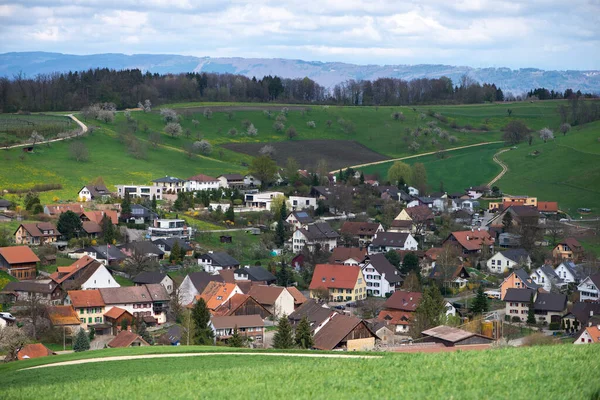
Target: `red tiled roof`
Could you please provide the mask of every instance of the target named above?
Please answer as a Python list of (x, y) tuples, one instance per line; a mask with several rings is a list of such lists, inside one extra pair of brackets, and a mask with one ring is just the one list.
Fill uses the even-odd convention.
[(387, 322), (387, 323), (395, 325), (410, 325), (414, 313), (398, 310), (381, 310), (377, 318), (378, 320)]
[(12, 264), (35, 263), (40, 262), (40, 260), (31, 249), (27, 246), (12, 246), (8, 247), (0, 247), (0, 255), (5, 259), (8, 264)]
[(132, 332), (123, 330), (119, 333), (112, 341), (107, 344), (108, 347), (113, 348), (129, 347), (134, 341), (139, 340), (144, 347), (150, 345), (138, 335)]
[(345, 222), (341, 228), (341, 232), (353, 235), (374, 235), (381, 224), (376, 223), (362, 222)]
[(38, 358), (52, 355), (56, 354), (40, 343), (36, 343), (34, 344), (27, 344), (17, 353), (17, 357), (19, 360), (28, 359)]
[(297, 288), (292, 286), (293, 287), (287, 287), (288, 292), (294, 297), (294, 301), (295, 305), (300, 305), (307, 301), (307, 299)]
[(592, 326), (590, 327), (586, 327), (585, 330), (588, 334), (592, 340), (592, 343), (600, 343), (600, 329), (596, 326)]
[(356, 286), (357, 280), (360, 275), (360, 266), (350, 266), (331, 264), (317, 264), (315, 267), (312, 280), (309, 289), (312, 290), (320, 288), (331, 288), (352, 289)]
[(49, 318), (53, 326), (80, 325), (80, 320), (78, 315), (72, 306), (48, 306), (46, 309)]
[(84, 208), (81, 204), (73, 203), (68, 203), (64, 204), (52, 204), (44, 206), (49, 209), (49, 215), (60, 214), (67, 211), (71, 211), (79, 215), (80, 215), (84, 212)]
[(558, 210), (558, 203), (556, 202), (546, 202), (538, 201), (537, 205), (538, 211), (543, 212), (557, 212)]
[(103, 211), (86, 211), (82, 214), (90, 221), (100, 225), (104, 215), (109, 216), (113, 224), (118, 224), (118, 216), (116, 210), (105, 210)]
[(482, 249), (481, 248), (483, 244), (490, 245), (494, 243), (494, 240), (487, 231), (469, 230), (467, 231), (462, 231), (452, 232), (449, 236), (453, 236), (460, 245), (465, 249), (471, 251)]
[(385, 309), (408, 311), (412, 312), (415, 311), (422, 297), (422, 293), (418, 292), (396, 291), (386, 301), (383, 305)]
[(347, 247), (335, 247), (329, 259), (329, 263), (334, 264), (339, 260), (341, 263), (346, 260), (351, 258), (359, 262), (361, 262), (365, 258), (367, 254), (367, 248)]
[(73, 274), (95, 262), (96, 260), (86, 255), (79, 259), (69, 266), (62, 267), (58, 267), (56, 272), (52, 273), (50, 276), (51, 279), (60, 284), (73, 275)]
[(105, 312), (104, 315), (105, 317), (113, 319), (117, 319), (122, 315), (125, 313), (129, 313), (129, 312), (119, 307), (112, 307), (109, 311)]
[(196, 300), (199, 300), (200, 298), (204, 299), (209, 310), (214, 310), (226, 301), (233, 291), (237, 288), (236, 284), (232, 283), (224, 283), (212, 281), (211, 280), (202, 293), (202, 294), (196, 296)]
[(438, 260), (437, 259), (444, 249), (440, 247), (436, 248), (437, 247), (434, 247), (429, 249), (425, 252), (425, 256), (431, 260), (434, 261)]
[(82, 222), (82, 226), (83, 230), (88, 234), (99, 233), (103, 232), (101, 226), (97, 223), (93, 221), (84, 221)]
[(71, 300), (71, 302), (75, 308), (96, 307), (102, 307), (106, 305), (103, 299), (99, 290), (95, 289), (93, 290), (80, 290), (68, 291), (68, 294)]

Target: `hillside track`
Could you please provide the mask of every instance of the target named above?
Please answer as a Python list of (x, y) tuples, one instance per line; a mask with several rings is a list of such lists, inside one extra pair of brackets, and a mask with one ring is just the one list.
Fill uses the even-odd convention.
[(496, 153), (493, 157), (493, 161), (501, 166), (502, 170), (502, 171), (487, 184), (488, 187), (492, 187), (496, 182), (504, 176), (507, 171), (508, 173), (508, 166), (500, 160), (498, 158), (499, 155), (510, 150), (511, 149), (503, 149)]
[[(38, 145), (51, 143), (65, 140), (80, 136), (88, 131), (88, 127), (78, 119), (72, 114), (65, 115), (74, 121), (74, 122), (78, 124), (82, 131), (73, 135), (61, 138), (54, 139), (37, 142), (34, 144)], [(26, 144), (11, 145), (13, 146), (3, 147), (3, 149), (11, 149), (16, 148), (27, 147), (33, 145), (30, 143), (24, 143)]]

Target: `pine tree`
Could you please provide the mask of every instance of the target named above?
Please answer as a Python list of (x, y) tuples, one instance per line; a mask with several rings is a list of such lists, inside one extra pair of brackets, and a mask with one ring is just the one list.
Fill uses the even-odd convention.
[(113, 244), (116, 239), (116, 235), (114, 227), (111, 218), (107, 215), (105, 214), (102, 219), (100, 226), (101, 224), (102, 235), (104, 242), (106, 243)]
[(152, 211), (155, 211), (156, 213), (157, 207), (157, 202), (156, 195), (153, 195), (151, 203), (151, 207)]
[(129, 325), (130, 321), (128, 319), (125, 319), (121, 320), (121, 330), (124, 331), (128, 330)]
[(307, 318), (303, 317), (298, 325), (296, 329), (295, 336), (295, 342), (298, 347), (306, 349), (310, 349), (314, 344), (314, 342), (309, 322)]
[(532, 294), (531, 299), (529, 305), (528, 313), (526, 323), (532, 325), (536, 323), (534, 305), (534, 298)]
[(292, 280), (292, 274), (290, 270), (285, 263), (285, 262), (282, 261), (280, 269), (276, 272), (277, 283), (279, 286), (288, 287)]
[(231, 204), (229, 208), (227, 210), (224, 215), (226, 220), (233, 222), (235, 222), (235, 216), (233, 204)]
[(285, 198), (284, 197), (280, 210), (280, 215), (279, 219), (282, 221), (284, 221), (287, 217), (288, 216), (287, 209), (287, 202)]
[(126, 218), (130, 216), (132, 211), (131, 208), (131, 199), (129, 193), (125, 193), (125, 195), (121, 203), (121, 215), (125, 217)]
[(181, 260), (183, 258), (181, 255), (181, 248), (178, 241), (176, 240), (175, 240), (170, 253), (169, 257), (169, 261), (174, 264)]
[(243, 347), (243, 339), (239, 333), (237, 325), (235, 325), (232, 336), (230, 337), (228, 341), (228, 345), (231, 347)]
[(360, 177), (359, 183), (361, 184), (364, 184), (365, 183), (365, 179), (364, 174), (361, 170)]
[(312, 183), (313, 186), (318, 186), (320, 184), (318, 175), (317, 174), (313, 174)]
[(421, 336), (421, 332), (428, 329), (439, 325), (439, 323), (444, 315), (445, 307), (444, 308), (445, 301), (438, 288), (435, 284), (426, 288), (425, 289), (420, 302), (415, 311), (414, 316), (414, 320), (411, 334), (413, 338), (417, 338)]
[(213, 340), (214, 334), (212, 330), (209, 326), (210, 318), (210, 313), (204, 300), (205, 299), (200, 298), (194, 306), (192, 313), (192, 318), (195, 327), (194, 334), (195, 332), (194, 339), (195, 344), (204, 345), (210, 345), (214, 344)]
[(74, 342), (73, 347), (74, 352), (79, 352), (86, 351), (90, 349), (90, 341), (88, 336), (83, 329), (80, 329), (77, 334)]
[(276, 230), (275, 235), (275, 243), (278, 247), (282, 247), (284, 245), (285, 241), (285, 230), (283, 220), (279, 219), (277, 222)]
[(144, 340), (149, 344), (153, 344), (153, 341), (151, 336), (147, 330), (147, 328), (146, 323), (143, 321), (138, 325), (136, 333)]
[(488, 311), (489, 310), (489, 306), (487, 297), (484, 292), (482, 286), (479, 286), (477, 293), (472, 306), (471, 311), (475, 314), (481, 314)]
[(278, 349), (291, 349), (294, 345), (294, 341), (292, 335), (292, 329), (288, 319), (285, 313), (279, 320), (277, 331), (273, 338), (273, 348)]

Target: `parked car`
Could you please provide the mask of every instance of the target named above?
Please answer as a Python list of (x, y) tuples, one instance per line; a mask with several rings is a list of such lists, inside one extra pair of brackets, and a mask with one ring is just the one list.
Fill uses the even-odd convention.
[(341, 310), (345, 310), (345, 306), (341, 305), (337, 305), (333, 307), (334, 309)]
[(353, 307), (353, 308), (357, 307), (357, 303), (355, 302), (350, 302), (346, 304), (346, 307)]

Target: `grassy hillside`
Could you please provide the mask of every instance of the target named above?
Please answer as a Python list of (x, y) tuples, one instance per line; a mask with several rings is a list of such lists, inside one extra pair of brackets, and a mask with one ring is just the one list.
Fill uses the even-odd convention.
[[(379, 359), (310, 358), (269, 356), (219, 355), (200, 357), (164, 358), (149, 360), (116, 361), (18, 371), (18, 369), (46, 363), (74, 359), (106, 356), (171, 352), (231, 351), (227, 348), (182, 347), (176, 348), (160, 347), (106, 350), (16, 362), (0, 366), (3, 398), (131, 398), (143, 396), (147, 398), (252, 398), (270, 399), (291, 398), (321, 399), (342, 398), (458, 398), (462, 399), (499, 398), (587, 398), (600, 389), (594, 367), (600, 354), (600, 346), (559, 345), (551, 347), (516, 348), (481, 351), (429, 354), (383, 354)], [(65, 385), (64, 376), (68, 376), (69, 385)]]
[[(544, 143), (538, 137), (531, 147), (524, 143), (516, 149), (502, 154), (499, 158), (508, 165), (509, 171), (497, 184), (504, 192), (512, 194), (525, 194), (536, 196), (541, 200), (552, 201), (558, 201), (561, 208), (573, 216), (577, 216), (577, 208), (582, 207), (591, 208), (595, 214), (600, 213), (600, 145), (598, 139), (600, 135), (600, 122), (596, 122), (574, 129), (565, 136), (557, 136), (555, 140)], [(531, 155), (534, 151), (539, 151), (539, 156)]]

